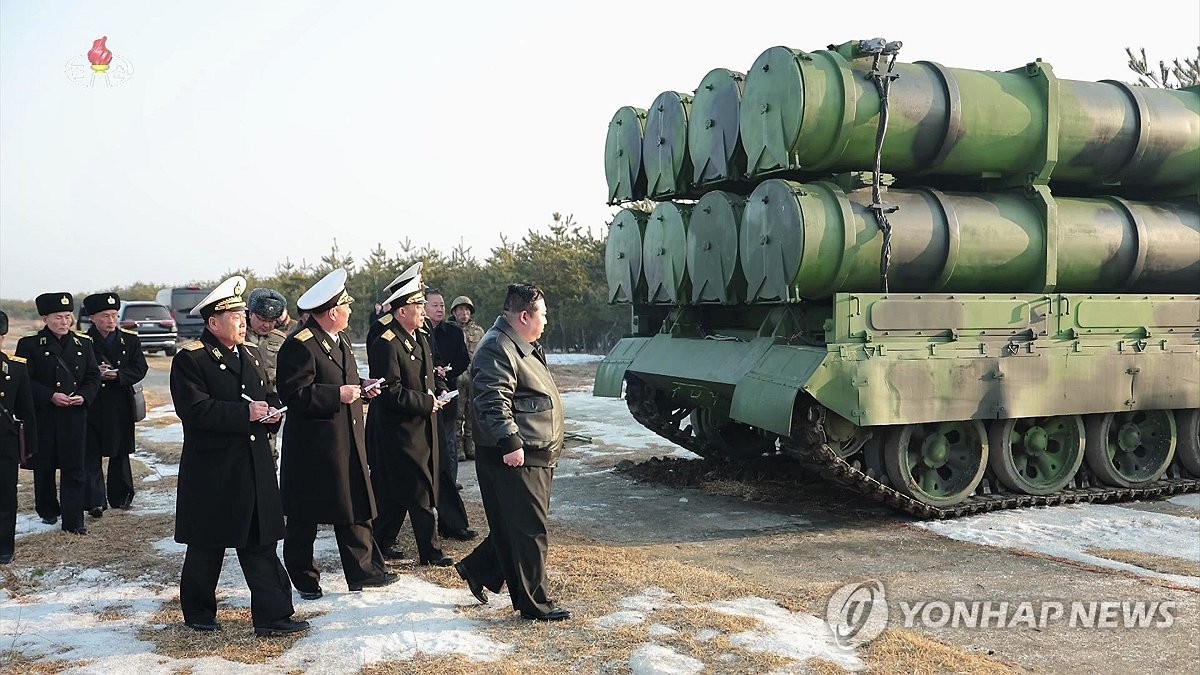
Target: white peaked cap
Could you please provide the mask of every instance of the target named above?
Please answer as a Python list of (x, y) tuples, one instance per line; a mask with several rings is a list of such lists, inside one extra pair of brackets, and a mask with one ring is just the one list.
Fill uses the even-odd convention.
[(392, 281), (385, 286), (383, 290), (390, 292), (394, 291), (396, 287), (411, 279), (420, 275), (423, 268), (423, 262), (420, 261), (413, 264)]
[(393, 307), (393, 309), (405, 304), (420, 303), (424, 302), (423, 284), (420, 275), (409, 280), (402, 286), (395, 291), (385, 302)]
[(213, 290), (189, 312), (189, 316), (202, 316), (202, 310), (212, 305), (212, 312), (241, 308), (246, 306), (240, 294), (246, 289), (246, 279), (241, 276), (233, 276), (222, 282)]
[(354, 300), (344, 291), (348, 274), (344, 268), (337, 268), (326, 275), (307, 290), (297, 301), (298, 308), (302, 311), (312, 311), (336, 299), (338, 304), (348, 304)]

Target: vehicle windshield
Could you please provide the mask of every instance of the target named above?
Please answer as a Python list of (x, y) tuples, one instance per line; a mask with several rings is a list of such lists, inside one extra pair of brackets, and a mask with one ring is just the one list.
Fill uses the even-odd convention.
[(202, 300), (208, 295), (209, 291), (205, 290), (176, 290), (173, 295), (173, 303), (175, 304), (177, 315), (184, 316), (194, 308), (196, 304)]
[(156, 304), (147, 304), (143, 305), (127, 305), (124, 311), (123, 321), (155, 321), (168, 320), (172, 317), (166, 307)]

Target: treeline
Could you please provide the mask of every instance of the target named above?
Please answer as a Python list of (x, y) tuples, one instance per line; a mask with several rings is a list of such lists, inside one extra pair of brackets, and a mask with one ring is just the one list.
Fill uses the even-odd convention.
[[(548, 349), (596, 352), (608, 350), (629, 328), (629, 309), (606, 304), (607, 283), (604, 269), (605, 239), (575, 223), (573, 217), (554, 213), (547, 232), (532, 229), (516, 244), (505, 238), (482, 261), (473, 255), (470, 248), (460, 245), (447, 253), (428, 246), (416, 248), (409, 239), (399, 243), (399, 250), (394, 253), (378, 245), (362, 259), (340, 248), (335, 239), (330, 251), (318, 263), (282, 261), (271, 276), (262, 276), (248, 269), (230, 270), (218, 277), (195, 282), (207, 288), (236, 273), (247, 277), (248, 290), (259, 286), (275, 289), (288, 299), (290, 313), (297, 315), (296, 300), (312, 283), (337, 266), (349, 270), (348, 292), (356, 298), (349, 331), (354, 339), (364, 339), (374, 304), (386, 298), (380, 289), (414, 262), (424, 261), (425, 283), (442, 291), (448, 307), (457, 295), (468, 295), (476, 305), (476, 321), (486, 329), (500, 312), (506, 285), (517, 280), (538, 284), (546, 293), (550, 321), (542, 341)], [(94, 289), (76, 294), (77, 302), (89, 292), (114, 291), (129, 300), (154, 300), (157, 291), (170, 285), (139, 282), (125, 287)], [(14, 319), (37, 319), (34, 302), (2, 300), (0, 306)]]

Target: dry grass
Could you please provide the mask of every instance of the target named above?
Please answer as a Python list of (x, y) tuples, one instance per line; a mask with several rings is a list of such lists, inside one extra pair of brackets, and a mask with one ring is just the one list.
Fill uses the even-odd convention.
[(6, 586), (19, 603), (22, 595), (36, 588), (38, 579), (51, 570), (79, 565), (86, 560), (86, 567), (104, 570), (124, 580), (166, 584), (173, 584), (178, 573), (178, 563), (165, 557), (151, 546), (154, 542), (173, 535), (174, 517), (169, 515), (138, 515), (134, 512), (109, 510), (102, 519), (86, 518), (90, 535), (80, 536), (58, 530), (33, 534), (23, 537), (18, 543), (14, 562), (8, 569), (14, 571), (11, 575), (6, 572)]
[(157, 388), (144, 389), (143, 392), (147, 410), (152, 410), (162, 406), (170, 402), (170, 398), (169, 393)]
[(1123, 549), (1101, 548), (1094, 547), (1085, 549), (1085, 553), (1110, 560), (1133, 565), (1149, 570), (1166, 574), (1200, 577), (1200, 563), (1185, 559)]
[(862, 655), (871, 673), (895, 673), (902, 672), (914, 675), (930, 675), (944, 673), (972, 673), (986, 675), (1003, 675), (1019, 672), (1011, 666), (979, 654), (970, 653), (941, 643), (914, 632), (901, 629), (888, 629), (864, 648)]
[[(223, 629), (213, 632), (199, 632), (185, 627), (178, 597), (162, 605), (162, 606), (138, 632), (137, 638), (152, 643), (154, 653), (175, 659), (195, 658), (214, 656), (235, 662), (250, 664), (260, 664), (283, 653), (306, 633), (302, 633), (270, 638), (260, 638), (255, 635), (250, 610), (246, 608), (219, 608), (217, 619)], [(311, 619), (317, 613), (296, 612), (296, 620)]]
[(34, 660), (21, 653), (14, 650), (0, 651), (0, 675), (16, 674), (29, 675), (49, 675), (88, 665), (90, 662), (86, 660), (78, 660), (70, 661), (50, 659), (46, 660)]
[(182, 443), (174, 442), (160, 442), (152, 441), (142, 438), (138, 438), (137, 442), (137, 446), (141, 449), (154, 455), (161, 461), (168, 464), (179, 464), (182, 454)]
[(394, 674), (417, 675), (563, 675), (560, 669), (543, 666), (510, 663), (507, 660), (493, 663), (472, 662), (460, 654), (446, 655), (431, 655), (418, 651), (411, 660), (381, 662), (364, 667), (358, 671), (361, 675), (390, 675)]

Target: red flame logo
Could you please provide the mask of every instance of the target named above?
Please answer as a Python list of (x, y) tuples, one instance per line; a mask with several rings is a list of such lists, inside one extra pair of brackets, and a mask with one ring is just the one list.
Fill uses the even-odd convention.
[(89, 61), (92, 65), (93, 69), (99, 71), (106, 70), (112, 60), (113, 56), (112, 52), (106, 48), (106, 43), (107, 37), (105, 36), (94, 41), (92, 49), (88, 51), (87, 56)]

